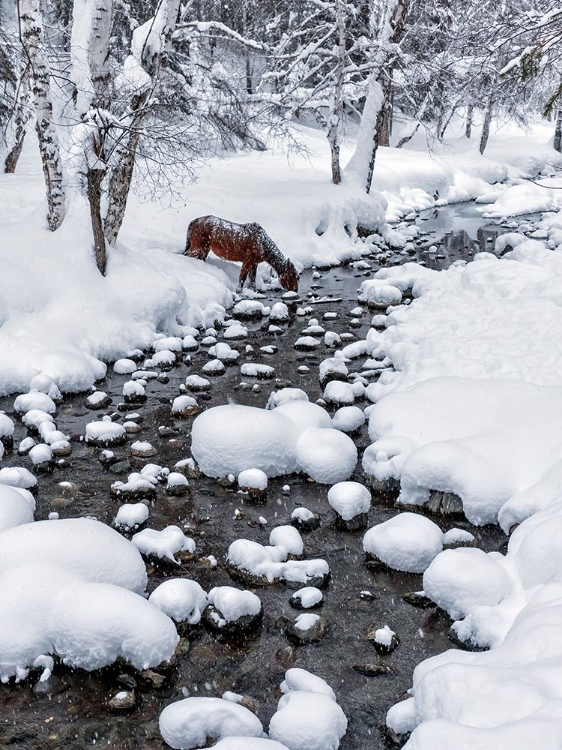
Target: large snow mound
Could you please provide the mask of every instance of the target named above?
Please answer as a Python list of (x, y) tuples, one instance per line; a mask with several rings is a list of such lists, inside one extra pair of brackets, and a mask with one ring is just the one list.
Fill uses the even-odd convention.
[(192, 429), (192, 453), (204, 474), (214, 477), (221, 477), (231, 473), (237, 475), (246, 469), (259, 469), (269, 477), (277, 476), (303, 470), (310, 474), (315, 481), (331, 484), (348, 478), (354, 470), (357, 460), (357, 453), (354, 443), (348, 436), (334, 429), (329, 414), (318, 405), (301, 400), (284, 402), (272, 410), (234, 404), (214, 407), (200, 414), (194, 421)]
[(106, 525), (90, 519), (68, 519), (27, 523), (2, 531), (0, 537), (0, 679), (5, 682), (12, 676), (25, 677), (28, 669), (41, 654), (58, 654), (66, 664), (92, 670), (110, 664), (119, 656), (141, 670), (157, 665), (173, 655), (178, 639), (174, 624), (164, 613), (143, 598), (146, 582), (146, 570), (139, 553), (132, 544)]

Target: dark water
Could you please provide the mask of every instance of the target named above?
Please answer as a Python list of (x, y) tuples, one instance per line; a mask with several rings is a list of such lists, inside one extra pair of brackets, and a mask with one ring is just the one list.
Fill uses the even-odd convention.
[[(387, 709), (409, 689), (413, 669), (421, 660), (454, 646), (448, 639), (449, 618), (435, 610), (419, 610), (401, 600), (401, 594), (421, 589), (421, 576), (392, 572), (374, 573), (365, 565), (361, 542), (364, 532), (349, 533), (337, 530), (326, 497), (328, 487), (309, 482), (303, 475), (270, 480), (266, 505), (248, 506), (240, 495), (209, 478), (191, 479), (191, 495), (174, 499), (159, 486), (148, 525), (158, 529), (170, 524), (181, 525), (197, 544), (196, 559), (179, 567), (149, 565), (149, 591), (167, 577), (186, 576), (194, 578), (205, 588), (232, 583), (222, 564), (229, 543), (241, 537), (266, 543), (272, 527), (288, 523), (293, 509), (303, 505), (321, 516), (321, 528), (303, 535), (306, 557), (324, 557), (332, 572), (320, 614), (328, 620), (330, 630), (322, 643), (290, 649), (284, 628), (300, 613), (289, 606), (291, 591), (283, 585), (257, 589), (266, 613), (260, 631), (242, 643), (220, 642), (200, 627), (183, 643), (176, 667), (159, 690), (149, 686), (123, 665), (92, 674), (56, 666), (54, 671), (65, 689), (56, 695), (36, 696), (32, 689), (36, 677), (18, 685), (0, 685), (0, 747), (80, 749), (96, 745), (123, 749), (165, 748), (157, 727), (158, 714), (167, 703), (188, 695), (219, 696), (228, 689), (252, 697), (258, 702), (258, 714), (266, 729), (280, 694), (278, 688), (288, 666), (300, 666), (328, 680), (350, 722), (340, 750), (386, 748), (381, 728)], [(272, 389), (288, 385), (305, 389), (311, 401), (321, 396), (317, 365), (332, 352), (322, 343), (313, 354), (295, 351), (293, 344), (313, 316), (327, 329), (364, 338), (372, 314), (364, 313), (357, 328), (350, 325), (360, 282), (379, 267), (369, 258), (372, 269), (357, 271), (352, 265), (323, 272), (318, 280), (307, 271), (301, 279), (302, 306), (328, 294), (343, 301), (313, 304), (313, 312), (305, 317), (295, 316), (279, 337), (267, 334), (268, 323), (250, 325), (248, 339), (230, 344), (241, 351), (240, 364), (249, 359), (275, 366), (277, 381), (244, 380), (258, 391), (241, 389), (239, 366), (229, 367), (225, 375), (212, 379), (209, 401), (195, 394), (204, 408), (233, 401), (263, 407)], [(55, 509), (61, 518), (89, 515), (111, 524), (120, 502), (109, 495), (112, 481), (126, 479), (100, 466), (98, 450), (79, 441), (87, 423), (113, 411), (121, 401), (122, 385), (129, 378), (112, 374), (97, 386), (112, 396), (112, 408), (92, 412), (84, 407), (85, 395), (66, 398), (56, 417), (57, 428), (74, 436), (67, 466), (39, 479), (36, 519), (44, 519)], [(209, 357), (202, 348), (191, 357), (191, 364), (180, 364), (168, 373), (169, 383), (148, 381), (146, 404), (129, 408), (142, 416), (141, 431), (128, 440), (148, 440), (159, 452), (150, 462), (169, 467), (189, 455), (192, 419), (177, 420), (171, 416), (170, 402), (188, 374), (198, 373)], [(379, 657), (365, 636), (371, 626), (388, 624), (399, 636), (402, 644), (389, 656)], [(106, 702), (132, 678), (138, 683), (139, 706), (126, 716), (111, 713)], [(465, 254), (468, 230), (444, 236), (436, 264), (446, 265)], [(369, 516), (370, 527), (396, 514), (391, 497), (374, 496)], [(505, 539), (497, 528), (471, 529), (483, 549), (496, 549)], [(352, 669), (353, 664), (383, 662), (394, 669), (391, 675), (367, 678)], [(7, 455), (2, 465), (30, 466), (29, 458)], [(365, 426), (356, 440), (360, 455), (369, 442)], [(157, 431), (159, 426), (170, 426), (177, 434), (162, 439)], [(444, 530), (469, 523), (435, 519)], [(427, 237), (422, 237), (416, 257), (426, 260)], [(65, 496), (57, 483), (71, 481), (77, 488)], [(278, 347), (276, 354), (262, 354), (258, 348), (270, 343)], [(131, 458), (127, 445), (114, 449), (120, 459)], [(436, 233), (436, 216), (419, 225)], [(212, 553), (220, 564), (213, 570), (203, 558)], [(17, 419), (16, 446), (26, 433)], [(337, 320), (321, 320), (325, 311), (338, 312)], [(13, 399), (5, 399), (0, 408), (11, 414)], [(300, 375), (297, 368), (305, 363), (311, 371)], [(390, 263), (411, 259), (398, 256), (386, 259)], [(362, 359), (350, 363), (350, 370), (359, 369)], [(260, 515), (268, 519), (266, 528), (257, 523)], [(249, 342), (255, 350), (247, 356), (243, 351)], [(281, 492), (284, 484), (291, 485), (290, 495)], [(363, 480), (359, 463), (354, 479)], [(270, 304), (279, 298), (269, 297), (261, 301)], [(243, 517), (235, 520), (235, 509), (242, 511)]]

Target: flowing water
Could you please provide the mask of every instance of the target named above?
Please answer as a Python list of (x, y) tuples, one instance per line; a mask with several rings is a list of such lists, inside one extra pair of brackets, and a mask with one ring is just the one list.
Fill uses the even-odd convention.
[[(233, 583), (221, 563), (230, 543), (240, 537), (266, 543), (272, 527), (287, 523), (293, 510), (302, 505), (321, 516), (320, 528), (303, 535), (306, 556), (326, 558), (332, 571), (320, 613), (329, 623), (328, 635), (317, 645), (291, 647), (284, 631), (299, 613), (288, 604), (292, 592), (283, 584), (257, 589), (265, 611), (262, 627), (250, 637), (237, 642), (219, 641), (201, 626), (182, 642), (176, 665), (160, 688), (152, 686), (124, 664), (91, 674), (56, 664), (57, 689), (49, 694), (36, 694), (37, 675), (19, 684), (0, 685), (0, 748), (80, 750), (92, 746), (160, 750), (165, 747), (158, 731), (158, 715), (164, 706), (187, 695), (219, 696), (227, 690), (253, 697), (265, 729), (276, 707), (285, 670), (291, 666), (302, 667), (328, 680), (350, 722), (340, 750), (384, 748), (388, 743), (381, 729), (387, 709), (402, 697), (411, 684), (412, 669), (422, 660), (454, 646), (448, 638), (449, 620), (443, 612), (415, 608), (401, 599), (403, 594), (421, 589), (421, 576), (390, 572), (376, 572), (366, 566), (362, 549), (363, 531), (351, 533), (338, 530), (326, 498), (328, 488), (296, 475), (270, 480), (266, 504), (251, 506), (233, 490), (209, 478), (190, 479), (190, 496), (169, 497), (161, 486), (151, 509), (150, 528), (178, 524), (197, 541), (196, 559), (177, 567), (149, 562), (149, 592), (167, 577), (192, 576), (206, 589)], [(323, 395), (318, 380), (318, 365), (331, 351), (322, 344), (312, 353), (295, 351), (294, 342), (312, 316), (327, 329), (364, 339), (372, 316), (367, 312), (354, 323), (349, 311), (357, 306), (357, 287), (379, 267), (373, 259), (367, 259), (371, 269), (349, 266), (323, 271), (318, 279), (308, 271), (301, 278), (302, 306), (310, 304), (314, 311), (307, 318), (294, 315), (280, 336), (267, 333), (268, 320), (250, 325), (248, 339), (232, 344), (242, 351), (240, 361), (258, 361), (275, 367), (276, 381), (242, 381), (238, 365), (229, 367), (225, 375), (213, 378), (209, 396), (195, 394), (203, 407), (233, 402), (263, 407), (272, 389), (289, 385), (305, 389), (312, 402)], [(111, 374), (97, 387), (112, 396), (113, 406), (96, 412), (85, 408), (85, 394), (65, 398), (56, 417), (57, 428), (72, 436), (72, 454), (63, 466), (39, 478), (36, 519), (44, 519), (54, 510), (63, 518), (88, 515), (110, 524), (120, 504), (109, 492), (112, 481), (126, 479), (127, 464), (117, 466), (124, 474), (117, 474), (99, 463), (100, 450), (80, 441), (87, 423), (116, 410), (127, 377)], [(152, 380), (147, 385), (148, 402), (129, 409), (141, 415), (141, 431), (129, 440), (148, 440), (159, 452), (149, 461), (168, 467), (189, 455), (192, 419), (173, 419), (169, 405), (188, 374), (199, 373), (209, 354), (202, 348), (167, 374), (168, 383)], [(499, 225), (486, 225), (470, 206), (423, 213), (418, 220), (424, 234), (415, 246), (415, 255), (389, 256), (387, 263), (416, 259), (438, 268), (494, 245), (487, 241), (501, 232)], [(388, 624), (400, 637), (401, 644), (391, 655), (379, 657), (365, 636), (371, 626)], [(445, 531), (455, 525), (471, 529), (483, 550), (497, 549), (506, 539), (496, 527), (472, 528), (466, 521), (435, 519)], [(136, 685), (139, 705), (127, 715), (112, 713), (106, 702), (120, 690)], [(392, 497), (374, 495), (369, 517), (369, 527), (397, 513)], [(385, 663), (393, 671), (377, 677), (364, 676), (352, 667), (375, 662)], [(127, 445), (114, 449), (120, 459), (131, 462), (132, 472), (145, 462), (132, 459)], [(2, 465), (30, 466), (29, 459), (8, 453)], [(369, 443), (366, 425), (355, 438), (360, 454)], [(26, 434), (20, 420), (16, 420), (15, 446)], [(4, 399), (0, 407), (11, 415), (13, 399)], [(69, 480), (76, 487), (64, 493), (57, 484)], [(278, 348), (274, 354), (260, 353), (260, 347), (269, 344)], [(214, 570), (204, 558), (213, 554), (220, 564)], [(322, 320), (327, 311), (338, 313), (335, 320)], [(360, 460), (353, 479), (363, 480)], [(279, 299), (270, 295), (261, 301), (269, 305)], [(157, 429), (162, 425), (170, 429), (163, 438)], [(324, 295), (340, 301), (318, 302)], [(308, 373), (298, 373), (301, 364), (310, 368)], [(356, 360), (349, 369), (359, 369), (361, 360)], [(427, 249), (437, 243), (437, 255)], [(243, 354), (248, 343), (254, 352)], [(289, 494), (281, 489), (289, 483)]]

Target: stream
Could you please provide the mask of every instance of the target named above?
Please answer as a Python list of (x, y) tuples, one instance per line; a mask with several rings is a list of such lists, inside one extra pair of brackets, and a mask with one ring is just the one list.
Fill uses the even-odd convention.
[[(234, 585), (222, 563), (229, 544), (240, 537), (266, 544), (272, 527), (288, 523), (293, 509), (304, 506), (320, 516), (321, 527), (303, 535), (306, 558), (321, 557), (328, 561), (332, 574), (320, 613), (329, 623), (328, 635), (318, 644), (294, 647), (284, 631), (300, 612), (288, 605), (292, 590), (282, 584), (256, 589), (266, 613), (259, 631), (241, 641), (219, 641), (201, 626), (181, 642), (177, 662), (161, 686), (152, 685), (124, 664), (91, 673), (55, 664), (55, 687), (48, 693), (37, 692), (37, 673), (21, 683), (0, 685), (0, 748), (79, 750), (99, 745), (128, 750), (162, 750), (167, 747), (158, 732), (158, 715), (166, 705), (187, 695), (220, 697), (226, 690), (252, 697), (265, 730), (280, 698), (279, 686), (288, 667), (299, 666), (325, 679), (332, 686), (348, 719), (348, 730), (340, 746), (341, 750), (374, 750), (391, 746), (383, 731), (385, 712), (410, 688), (413, 669), (422, 660), (455, 646), (448, 638), (450, 619), (437, 609), (419, 609), (405, 602), (401, 595), (422, 589), (421, 575), (374, 571), (365, 565), (362, 544), (363, 532), (345, 532), (335, 528), (335, 517), (326, 500), (328, 486), (314, 484), (301, 474), (269, 480), (267, 503), (258, 506), (245, 503), (243, 496), (211, 478), (190, 478), (191, 494), (175, 497), (166, 494), (162, 485), (150, 510), (149, 527), (159, 529), (175, 523), (197, 542), (196, 559), (178, 566), (148, 561), (149, 592), (168, 577), (186, 576), (197, 580), (206, 591), (217, 585)], [(85, 407), (86, 394), (67, 396), (57, 412), (56, 427), (71, 436), (72, 452), (59, 468), (39, 478), (36, 519), (45, 519), (54, 510), (63, 518), (89, 515), (111, 525), (121, 501), (110, 496), (110, 485), (149, 461), (169, 468), (190, 455), (190, 432), (194, 417), (182, 420), (172, 417), (170, 405), (188, 374), (198, 373), (210, 357), (202, 346), (189, 358), (147, 385), (148, 401), (117, 412), (121, 422), (129, 412), (137, 412), (140, 431), (127, 439), (149, 441), (159, 453), (148, 460), (131, 458), (128, 444), (114, 449), (120, 462), (105, 469), (99, 461), (100, 450), (82, 442), (86, 424), (116, 411), (127, 376), (116, 375), (111, 368), (99, 388), (112, 396), (112, 407), (93, 411)], [(262, 362), (276, 368), (275, 381), (242, 380), (239, 366), (229, 366), (225, 375), (213, 378), (209, 394), (194, 394), (203, 408), (231, 402), (264, 407), (272, 390), (290, 385), (304, 389), (312, 402), (322, 396), (317, 365), (333, 351), (321, 344), (313, 353), (297, 351), (293, 344), (313, 316), (327, 329), (364, 339), (373, 315), (366, 310), (360, 318), (349, 316), (357, 304), (357, 288), (380, 267), (374, 258), (365, 257), (370, 268), (352, 264), (321, 271), (319, 279), (307, 270), (300, 279), (301, 306), (314, 308), (307, 317), (294, 316), (279, 336), (268, 333), (268, 320), (248, 324), (248, 339), (230, 343), (242, 352), (240, 360)], [(387, 264), (420, 259), (430, 267), (443, 268), (460, 259), (468, 259), (479, 250), (492, 250), (494, 238), (507, 229), (481, 218), (472, 204), (423, 212), (416, 220), (423, 232), (412, 254), (388, 253)], [(432, 517), (444, 531), (454, 526), (470, 529), (482, 550), (497, 550), (507, 539), (497, 527), (474, 528), (466, 521)], [(398, 634), (401, 644), (390, 656), (379, 656), (365, 636), (369, 628), (387, 624)], [(396, 515), (393, 498), (374, 494), (369, 516), (369, 527)], [(135, 688), (139, 705), (127, 714), (112, 713), (107, 701), (120, 690)], [(16, 421), (15, 448), (28, 433), (13, 412), (13, 398), (0, 400), (0, 407)], [(379, 662), (386, 664), (392, 671), (376, 677), (363, 675), (353, 667)], [(31, 467), (31, 461), (12, 452), (5, 455), (2, 465)], [(366, 424), (355, 439), (360, 455), (369, 443)], [(352, 480), (363, 481), (360, 459)], [(259, 351), (266, 344), (278, 348), (272, 355)], [(260, 301), (272, 305), (280, 297), (268, 295)], [(325, 312), (337, 312), (336, 320), (322, 320)], [(326, 294), (341, 302), (316, 302)], [(207, 556), (215, 555), (219, 567), (211, 568)], [(360, 369), (360, 360), (353, 360), (349, 370)], [(72, 482), (71, 488), (61, 489), (59, 482)], [(254, 349), (244, 357), (247, 343)], [(308, 373), (297, 370), (306, 364)]]

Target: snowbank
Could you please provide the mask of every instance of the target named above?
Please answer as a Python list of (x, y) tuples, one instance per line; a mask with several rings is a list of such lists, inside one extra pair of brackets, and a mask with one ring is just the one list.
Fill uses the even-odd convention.
[(4, 682), (13, 676), (23, 680), (36, 659), (43, 654), (58, 654), (65, 664), (90, 670), (105, 666), (122, 657), (140, 670), (155, 666), (173, 655), (178, 639), (173, 621), (142, 597), (146, 584), (146, 570), (139, 553), (133, 545), (109, 527), (90, 519), (69, 519), (26, 523), (0, 531), (0, 679)]
[[(121, 246), (109, 252), (107, 277), (102, 278), (96, 268), (91, 247), (89, 217), (86, 206), (76, 197), (61, 228), (54, 234), (45, 229), (42, 208), (19, 222), (2, 225), (2, 243), (0, 249), (0, 310), (4, 311), (0, 318), (0, 395), (28, 391), (31, 378), (41, 373), (51, 376), (61, 390), (74, 392), (87, 389), (106, 373), (106, 363), (124, 356), (133, 349), (149, 347), (160, 330), (181, 334), (183, 325), (205, 325), (224, 315), (224, 308), (231, 304), (230, 282), (221, 272), (192, 260), (162, 251), (154, 251), (149, 257)], [(0, 178), (0, 196), (4, 196), (11, 181)]]
[[(463, 617), (453, 625), (460, 639), (491, 649), (480, 653), (451, 650), (423, 662), (414, 672), (410, 714), (413, 728), (418, 725), (406, 747), (410, 750), (423, 747), (471, 748), (477, 745), (493, 748), (558, 747), (560, 740), (560, 724), (557, 706), (562, 698), (562, 688), (557, 678), (562, 652), (558, 635), (562, 622), (562, 559), (559, 542), (562, 525), (562, 502), (558, 502), (521, 524), (511, 537), (506, 556), (470, 549), (445, 551), (434, 560), (424, 575), (424, 591), (455, 618)], [(390, 710), (387, 719), (391, 724), (405, 712)]]
[(370, 413), (369, 431), (374, 443), (365, 453), (362, 466), (377, 479), (401, 478), (401, 501), (408, 504), (425, 504), (431, 489), (454, 493), (462, 499), (465, 513), (472, 522), (481, 524), (499, 520), (506, 530), (555, 498), (559, 458), (556, 446), (562, 438), (560, 431), (562, 362), (557, 343), (562, 335), (562, 256), (535, 240), (526, 240), (501, 260), (485, 252), (472, 263), (437, 273), (409, 264), (401, 268), (384, 270), (377, 275), (402, 288), (412, 287), (416, 297), (410, 305), (398, 307), (388, 317), (388, 326), (383, 332), (371, 335), (372, 353), (378, 360), (388, 356), (396, 369), (383, 372), (378, 381), (366, 387), (366, 396), (376, 403)]

